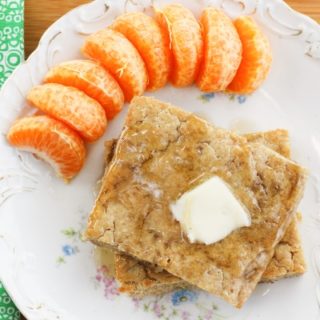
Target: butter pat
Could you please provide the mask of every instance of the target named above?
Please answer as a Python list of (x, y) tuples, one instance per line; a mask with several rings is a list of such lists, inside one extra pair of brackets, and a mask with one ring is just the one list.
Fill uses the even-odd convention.
[(170, 208), (175, 219), (180, 222), (183, 231), (189, 239), (191, 243), (200, 242), (208, 245), (223, 239), (233, 231), (242, 227), (251, 225), (251, 217), (226, 184), (221, 178), (214, 176), (195, 188), (183, 194), (176, 202), (171, 204)]

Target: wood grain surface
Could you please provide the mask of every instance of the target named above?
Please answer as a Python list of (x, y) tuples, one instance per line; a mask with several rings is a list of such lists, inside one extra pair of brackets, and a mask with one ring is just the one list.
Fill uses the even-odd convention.
[[(48, 27), (51, 24), (66, 12), (79, 5), (89, 2), (88, 0), (25, 0), (25, 51), (27, 56), (34, 50), (42, 34)], [(287, 0), (286, 2), (298, 11), (308, 15), (320, 23), (320, 0)]]
[[(25, 51), (27, 56), (35, 49), (42, 34), (48, 27), (52, 23), (68, 11), (77, 6), (89, 2), (88, 0), (25, 0)], [(311, 17), (320, 23), (320, 0), (287, 0), (286, 2), (294, 8), (294, 9)], [(21, 320), (25, 320), (22, 316)]]

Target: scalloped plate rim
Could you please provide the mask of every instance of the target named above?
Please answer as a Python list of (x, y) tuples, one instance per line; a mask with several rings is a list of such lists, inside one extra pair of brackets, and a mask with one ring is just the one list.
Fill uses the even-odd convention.
[[(10, 76), (5, 82), (2, 87), (0, 91), (0, 96), (5, 92), (6, 88), (15, 76), (20, 69), (31, 60), (35, 58), (40, 54), (42, 47), (42, 42), (47, 39), (51, 31), (52, 31), (65, 21), (66, 18), (78, 13), (81, 9), (91, 5), (95, 3), (106, 2), (102, 0), (95, 0), (93, 1), (76, 7), (65, 14), (49, 26), (42, 36), (37, 47), (24, 62), (22, 62), (20, 66), (16, 68)], [(27, 318), (33, 316), (31, 311), (27, 309), (25, 300), (21, 299), (15, 299), (15, 292), (16, 290), (14, 285), (8, 285), (2, 275), (0, 273), (0, 279), (3, 285), (14, 301), (14, 302), (20, 310), (23, 315)], [(272, 0), (274, 3), (279, 4), (285, 7), (291, 11), (293, 15), (299, 16), (300, 20), (304, 20), (312, 25), (318, 31), (320, 36), (320, 26), (315, 20), (310, 17), (298, 12), (288, 5), (280, 0)], [(260, 3), (258, 1), (257, 6), (259, 7)], [(298, 42), (302, 39), (297, 39)]]

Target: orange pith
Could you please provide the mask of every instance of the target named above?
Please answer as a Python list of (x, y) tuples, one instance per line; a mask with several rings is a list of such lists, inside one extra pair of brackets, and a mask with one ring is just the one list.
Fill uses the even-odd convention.
[(34, 116), (20, 119), (15, 122), (10, 129), (7, 135), (7, 138), (10, 144), (20, 149), (32, 152), (50, 163), (56, 170), (58, 175), (67, 180), (71, 179), (79, 172), (83, 165), (86, 153), (84, 143), (77, 133), (59, 121), (47, 116)]
[(162, 87), (167, 83), (170, 69), (170, 54), (169, 45), (160, 28), (156, 21), (151, 17), (141, 12), (133, 12), (121, 15), (114, 21), (110, 27), (111, 28), (121, 33), (135, 46), (145, 63), (148, 74), (148, 90), (156, 90)]
[(92, 98), (98, 101), (105, 110), (108, 119), (112, 119), (115, 115), (121, 111), (124, 101), (123, 92), (115, 79), (99, 64), (93, 61), (87, 60), (73, 60), (71, 61), (64, 62), (52, 68), (47, 74), (44, 79), (44, 83), (56, 83), (77, 88)]
[(239, 66), (241, 59), (242, 45), (240, 39), (231, 19), (220, 10), (210, 7), (204, 10), (200, 18), (200, 24), (202, 28), (202, 32), (204, 41), (204, 55), (199, 74), (196, 83), (200, 90), (206, 92), (224, 91), (234, 77)]
[(31, 104), (50, 116), (59, 120), (65, 123), (75, 130), (87, 141), (92, 142), (101, 137), (105, 131), (107, 123), (105, 112), (101, 105), (78, 89), (58, 84), (48, 83), (49, 84), (40, 85), (32, 88), (28, 94), (27, 99)]
[(272, 61), (272, 53), (270, 44), (267, 38), (262, 32), (254, 20), (248, 16), (243, 17), (239, 17), (234, 23), (242, 42), (243, 48), (242, 60), (239, 68), (233, 80), (228, 87), (228, 90), (236, 93), (249, 94), (256, 90), (262, 83), (265, 79), (270, 70)]
[(126, 101), (130, 101), (135, 96), (143, 94), (147, 86), (148, 78), (145, 65), (140, 55), (137, 50), (125, 36), (118, 32), (109, 28), (105, 28), (89, 36), (86, 40), (82, 49), (83, 53), (87, 56), (101, 63), (111, 74), (117, 81), (123, 91)]
[(159, 24), (166, 36), (170, 41), (170, 45), (172, 53), (172, 69), (170, 79), (173, 85), (177, 87), (182, 87), (190, 85), (193, 83), (198, 73), (203, 50), (203, 43), (199, 24), (190, 10), (179, 4), (173, 4), (167, 6), (160, 10), (156, 9), (156, 18)]

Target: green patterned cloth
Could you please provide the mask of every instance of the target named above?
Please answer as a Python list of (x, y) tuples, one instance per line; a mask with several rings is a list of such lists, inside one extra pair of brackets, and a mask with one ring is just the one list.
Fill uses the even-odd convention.
[(20, 319), (20, 314), (19, 312), (9, 297), (0, 282), (0, 320), (16, 320)]
[(24, 55), (24, 27), (23, 29), (24, 21), (24, 14), (23, 16), (24, 5), (23, 0), (0, 0), (0, 86), (2, 85), (8, 76), (9, 76), (16, 66), (18, 66), (23, 59)]
[[(23, 0), (0, 0), (0, 87), (15, 68), (20, 64), (24, 57), (24, 4)], [(0, 320), (16, 320), (20, 319), (20, 314), (0, 282)]]

